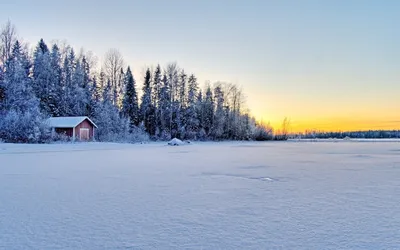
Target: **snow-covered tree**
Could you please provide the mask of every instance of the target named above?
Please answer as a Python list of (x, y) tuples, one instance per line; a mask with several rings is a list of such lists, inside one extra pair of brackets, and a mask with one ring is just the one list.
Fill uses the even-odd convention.
[(162, 86), (160, 90), (159, 103), (160, 126), (161, 133), (160, 134), (160, 138), (164, 140), (167, 140), (171, 139), (171, 107), (171, 90), (167, 75), (165, 74), (164, 74), (162, 82)]
[(202, 109), (203, 109), (203, 118), (204, 116), (202, 127), (205, 131), (207, 138), (211, 135), (214, 124), (214, 110), (215, 108), (213, 94), (211, 88), (212, 87), (208, 85), (206, 90), (206, 94)]
[(183, 139), (185, 139), (186, 134), (186, 130), (185, 126), (186, 124), (185, 117), (186, 119), (185, 114), (187, 102), (187, 76), (184, 70), (181, 70), (180, 74), (179, 75), (178, 85), (177, 87), (178, 97), (175, 101), (173, 107), (173, 123), (175, 131), (175, 136), (172, 137), (177, 137)]
[(17, 34), (15, 26), (8, 20), (4, 26), (2, 28), (0, 32), (0, 66), (4, 66), (10, 57), (11, 57), (12, 53), (13, 46), (17, 40)]
[(121, 68), (116, 88), (114, 88), (114, 94), (115, 104), (118, 108), (120, 110), (122, 109), (124, 93), (125, 91), (125, 73), (123, 69), (124, 68)]
[(6, 63), (6, 69), (4, 75), (5, 101), (5, 110), (15, 110), (19, 112), (23, 112), (27, 110), (36, 110), (38, 106), (38, 101), (33, 92), (31, 87), (32, 85), (32, 80), (29, 75), (30, 73), (30, 63), (27, 54), (23, 50), (19, 42), (20, 41), (16, 41), (13, 48), (11, 56)]
[(39, 102), (35, 95), (31, 87), (32, 83), (32, 79), (30, 77), (30, 71), (31, 65), (27, 55), (20, 45), (19, 41), (15, 41), (11, 55), (6, 62), (3, 84), (4, 84), (4, 93), (2, 117), (0, 121), (0, 138), (9, 142), (37, 142), (44, 138), (46, 131), (39, 108)]
[(53, 97), (55, 105), (51, 107), (51, 115), (54, 116), (59, 116), (63, 115), (62, 112), (63, 103), (64, 99), (64, 89), (62, 83), (62, 77), (61, 58), (61, 54), (59, 48), (56, 44), (54, 44), (51, 51), (50, 56), (50, 66), (51, 78), (50, 76), (51, 82), (51, 86), (53, 86), (54, 93), (55, 93)]
[(34, 56), (33, 67), (33, 80), (32, 84), (36, 97), (39, 99), (41, 112), (49, 116), (56, 116), (58, 113), (57, 93), (56, 84), (55, 80), (56, 80), (53, 70), (52, 59), (50, 52), (46, 44), (42, 38), (38, 44), (35, 50)]
[(166, 66), (165, 74), (166, 73), (170, 88), (170, 98), (171, 102), (175, 102), (175, 101), (179, 100), (179, 72), (178, 74), (179, 69), (176, 63), (171, 63)]
[(205, 108), (204, 110), (205, 105), (204, 104), (203, 93), (200, 89), (199, 92), (198, 96), (197, 94), (196, 105), (196, 110), (197, 116), (199, 123), (197, 138), (200, 140), (205, 140), (206, 138), (206, 132), (204, 126), (203, 128), (205, 121)]
[(218, 140), (222, 139), (222, 137), (224, 133), (225, 117), (226, 119), (224, 108), (224, 94), (222, 90), (220, 85), (217, 85), (214, 90), (214, 93), (216, 102), (216, 106), (214, 122), (213, 127), (213, 135), (214, 139), (218, 139)]
[(110, 79), (109, 81), (108, 79), (107, 82), (104, 88), (102, 97), (102, 101), (104, 102), (108, 101), (112, 104), (113, 97), (112, 94), (112, 88), (113, 90), (111, 83)]
[(120, 52), (116, 49), (111, 49), (105, 54), (104, 67), (105, 73), (107, 77), (110, 81), (112, 89), (112, 103), (120, 108), (122, 101), (123, 96), (119, 96), (124, 91), (123, 84), (124, 78), (122, 74), (124, 66), (124, 61), (122, 56)]
[(198, 86), (197, 79), (193, 74), (189, 77), (188, 82), (188, 88), (187, 103), (185, 119), (186, 123), (186, 138), (191, 139), (196, 139), (197, 135), (199, 131), (199, 126), (200, 124), (197, 110), (198, 102), (197, 104), (198, 98)]
[(99, 93), (101, 97), (100, 99), (103, 101), (105, 89), (106, 89), (107, 85), (108, 82), (105, 74), (104, 71), (101, 70), (99, 75), (98, 86)]
[(179, 102), (180, 100), (181, 107), (183, 110), (186, 106), (187, 98), (187, 75), (184, 70), (182, 70), (179, 76)]
[(94, 90), (93, 85), (94, 87), (93, 78), (95, 78), (96, 77), (91, 77), (91, 70), (89, 62), (86, 58), (86, 56), (83, 56), (82, 60), (83, 78), (83, 85), (81, 86), (82, 90), (82, 94), (84, 102), (84, 108), (85, 114), (86, 116), (90, 116), (94, 111), (93, 92)]
[(85, 71), (82, 62), (78, 61), (76, 64), (74, 73), (73, 74), (72, 84), (69, 92), (70, 94), (68, 99), (69, 103), (70, 111), (71, 111), (70, 115), (75, 116), (83, 116), (88, 114), (89, 96), (88, 89), (89, 83), (85, 83)]
[(176, 63), (172, 63), (167, 65), (166, 70), (167, 81), (168, 83), (170, 95), (170, 120), (169, 125), (170, 123), (170, 128), (169, 130), (172, 138), (173, 137), (179, 137), (179, 129), (181, 126), (180, 112), (179, 91), (179, 75), (178, 71), (179, 69)]
[(89, 117), (93, 117), (95, 116), (96, 108), (99, 104), (101, 101), (101, 90), (98, 83), (97, 78), (96, 76), (93, 76), (89, 89), (89, 106), (88, 115)]
[(146, 72), (143, 87), (143, 94), (141, 100), (140, 108), (141, 120), (143, 121), (145, 129), (150, 135), (154, 135), (155, 134), (154, 107), (152, 101), (151, 77), (151, 74), (150, 69), (147, 69)]
[(75, 53), (73, 49), (68, 47), (65, 52), (63, 65), (62, 70), (62, 77), (61, 84), (63, 90), (60, 111), (61, 109), (61, 116), (74, 115), (74, 111), (70, 108), (76, 104), (73, 103), (75, 99), (74, 96), (75, 89), (74, 88), (75, 85), (73, 79), (76, 64), (75, 57)]
[(155, 136), (159, 138), (161, 131), (161, 124), (160, 115), (161, 111), (160, 108), (160, 104), (162, 81), (161, 76), (162, 78), (162, 74), (160, 65), (157, 65), (153, 75), (152, 90), (152, 104), (154, 108), (154, 113), (155, 125), (154, 123), (155, 129)]
[(4, 70), (2, 65), (0, 65), (0, 114), (3, 109), (3, 101), (5, 97), (5, 93), (4, 78)]
[(272, 140), (274, 136), (272, 127), (271, 127), (269, 123), (266, 123), (262, 122), (258, 123), (252, 122), (254, 123), (253, 128), (254, 126), (252, 133), (252, 139), (258, 141)]
[(136, 90), (136, 83), (132, 74), (130, 67), (128, 67), (125, 76), (125, 82), (126, 88), (123, 103), (123, 113), (125, 117), (129, 118), (131, 127), (136, 126), (139, 124), (139, 111), (138, 96)]

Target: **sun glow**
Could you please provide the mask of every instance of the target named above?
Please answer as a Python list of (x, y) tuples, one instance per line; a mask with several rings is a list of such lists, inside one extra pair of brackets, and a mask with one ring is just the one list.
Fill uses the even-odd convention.
[[(400, 130), (400, 120), (391, 119), (387, 119), (355, 118), (333, 117), (331, 118), (316, 118), (312, 119), (298, 118), (290, 118), (290, 131), (294, 133), (309, 131), (328, 131), (332, 132), (345, 131), (356, 131), (379, 130)], [(272, 126), (275, 130), (281, 129), (283, 119), (279, 120), (271, 120), (269, 121)], [(266, 123), (266, 119), (259, 119)]]

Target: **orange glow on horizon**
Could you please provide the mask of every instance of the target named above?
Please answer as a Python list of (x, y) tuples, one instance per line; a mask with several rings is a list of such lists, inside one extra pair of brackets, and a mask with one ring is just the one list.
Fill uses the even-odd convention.
[(294, 133), (309, 131), (324, 131), (328, 132), (382, 130), (400, 130), (400, 104), (399, 99), (393, 91), (381, 96), (359, 97), (355, 95), (348, 97), (341, 96), (340, 99), (334, 96), (332, 100), (328, 97), (323, 98), (321, 96), (313, 97), (302, 96), (301, 98), (297, 96), (287, 97), (280, 95), (273, 96), (256, 95), (251, 101), (250, 106), (253, 107), (252, 112), (258, 121), (269, 122), (275, 131), (281, 129), (283, 121), (285, 117), (289, 118), (291, 122), (290, 131)]
[[(249, 93), (248, 105), (252, 114), (260, 121), (269, 122), (275, 130), (281, 129), (283, 118), (288, 117), (291, 121), (291, 131), (296, 133), (308, 130), (315, 131), (356, 131), (379, 130), (400, 130), (400, 99), (398, 95), (400, 89), (395, 81), (400, 75), (395, 75), (391, 78), (384, 78), (380, 75), (374, 75), (367, 78), (369, 71), (359, 76), (348, 74), (315, 74), (305, 75), (301, 78), (296, 78), (290, 75), (269, 75), (268, 81), (253, 88), (249, 88)], [(389, 88), (381, 86), (394, 86)]]
[[(350, 118), (336, 118), (332, 117), (332, 118), (301, 119), (297, 118), (296, 119), (290, 118), (290, 132), (295, 133), (303, 132), (308, 131), (315, 131), (336, 132), (343, 131), (341, 132), (354, 131), (383, 130), (400, 130), (400, 119), (378, 119), (374, 120), (366, 118), (362, 119)], [(282, 126), (283, 119), (279, 120), (274, 119), (274, 120), (269, 121), (265, 119), (257, 119), (260, 121), (268, 123), (269, 122), (275, 131), (280, 130)]]

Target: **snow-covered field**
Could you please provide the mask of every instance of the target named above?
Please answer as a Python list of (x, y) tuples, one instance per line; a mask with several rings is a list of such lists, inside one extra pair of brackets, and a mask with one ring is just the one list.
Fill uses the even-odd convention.
[(172, 147), (157, 143), (143, 145), (111, 144), (21, 145), (0, 144), (0, 249), (243, 249), (400, 249), (400, 141), (321, 141), (291, 141), (284, 142), (250, 143), (237, 142), (217, 143), (199, 143), (192, 145)]

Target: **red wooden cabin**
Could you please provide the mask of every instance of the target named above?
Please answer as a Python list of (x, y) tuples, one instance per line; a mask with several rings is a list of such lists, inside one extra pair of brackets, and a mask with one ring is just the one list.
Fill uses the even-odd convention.
[(94, 140), (95, 127), (97, 129), (97, 125), (86, 116), (81, 116), (77, 117), (53, 117), (48, 119), (48, 123), (54, 133), (64, 134), (72, 138), (72, 140), (76, 140), (76, 139), (84, 141)]

